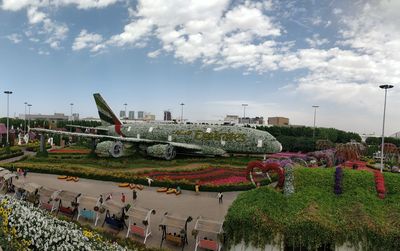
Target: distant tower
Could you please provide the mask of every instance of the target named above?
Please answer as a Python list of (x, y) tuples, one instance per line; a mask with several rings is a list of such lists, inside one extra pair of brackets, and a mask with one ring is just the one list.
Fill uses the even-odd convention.
[(164, 111), (164, 121), (171, 121), (172, 119), (171, 112), (169, 111)]
[(125, 118), (126, 116), (126, 114), (124, 110), (121, 110), (120, 113), (120, 118)]
[(130, 120), (134, 120), (135, 118), (135, 114), (134, 116), (135, 112), (133, 111), (129, 111), (128, 119)]
[(144, 111), (138, 111), (137, 116), (139, 120), (143, 120), (144, 118)]

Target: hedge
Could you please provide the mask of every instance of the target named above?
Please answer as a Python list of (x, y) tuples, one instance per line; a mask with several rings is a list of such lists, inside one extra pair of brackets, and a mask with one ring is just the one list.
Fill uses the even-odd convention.
[(342, 182), (343, 193), (338, 196), (334, 194), (334, 168), (328, 169), (311, 169), (297, 168), (295, 172), (295, 193), (286, 198), (282, 193), (271, 188), (265, 187), (242, 193), (238, 197), (229, 209), (225, 219), (224, 228), (226, 234), (228, 247), (243, 241), (257, 247), (263, 247), (276, 241), (306, 247), (313, 250), (325, 244), (332, 244), (339, 245), (348, 242), (355, 246), (361, 244), (362, 250), (400, 250), (400, 180), (398, 174), (386, 173), (384, 175), (387, 194), (384, 200), (379, 199), (376, 193), (373, 173), (364, 171), (344, 170)]
[(21, 151), (19, 152), (17, 152), (9, 154), (0, 155), (0, 160), (3, 160), (12, 158), (24, 155), (25, 154)]

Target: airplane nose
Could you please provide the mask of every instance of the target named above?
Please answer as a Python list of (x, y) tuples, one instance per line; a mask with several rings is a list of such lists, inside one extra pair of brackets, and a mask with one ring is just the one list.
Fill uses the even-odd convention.
[(283, 148), (281, 143), (277, 141), (276, 144), (277, 142), (278, 147), (276, 147), (280, 150), (277, 152), (281, 152)]

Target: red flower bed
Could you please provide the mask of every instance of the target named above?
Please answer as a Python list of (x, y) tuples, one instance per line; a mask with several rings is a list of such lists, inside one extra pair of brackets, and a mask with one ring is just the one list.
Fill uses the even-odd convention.
[(47, 152), (53, 153), (57, 153), (74, 154), (89, 154), (90, 152), (90, 150), (86, 149), (70, 149), (65, 148), (61, 149), (52, 149)]
[(384, 199), (385, 197), (386, 191), (384, 183), (384, 178), (381, 172), (377, 171), (375, 171), (374, 173), (375, 179), (376, 189), (379, 198)]
[(210, 167), (205, 169), (196, 171), (169, 172), (156, 171), (144, 174), (142, 176), (148, 176), (156, 180), (175, 180), (173, 181), (182, 180), (186, 180), (190, 182), (196, 183), (197, 182), (202, 185), (207, 184), (218, 185), (231, 184), (248, 183), (246, 177), (246, 173), (244, 169), (222, 168), (218, 168)]

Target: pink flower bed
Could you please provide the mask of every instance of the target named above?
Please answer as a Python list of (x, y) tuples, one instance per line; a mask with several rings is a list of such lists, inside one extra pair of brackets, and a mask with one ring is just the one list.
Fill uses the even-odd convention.
[(144, 174), (144, 176), (148, 176), (156, 180), (175, 180), (173, 181), (182, 180), (186, 180), (190, 182), (202, 184), (206, 184), (221, 185), (227, 184), (248, 183), (248, 181), (246, 178), (246, 173), (245, 169), (223, 168), (217, 168), (211, 167), (196, 171), (169, 172), (156, 171)]

